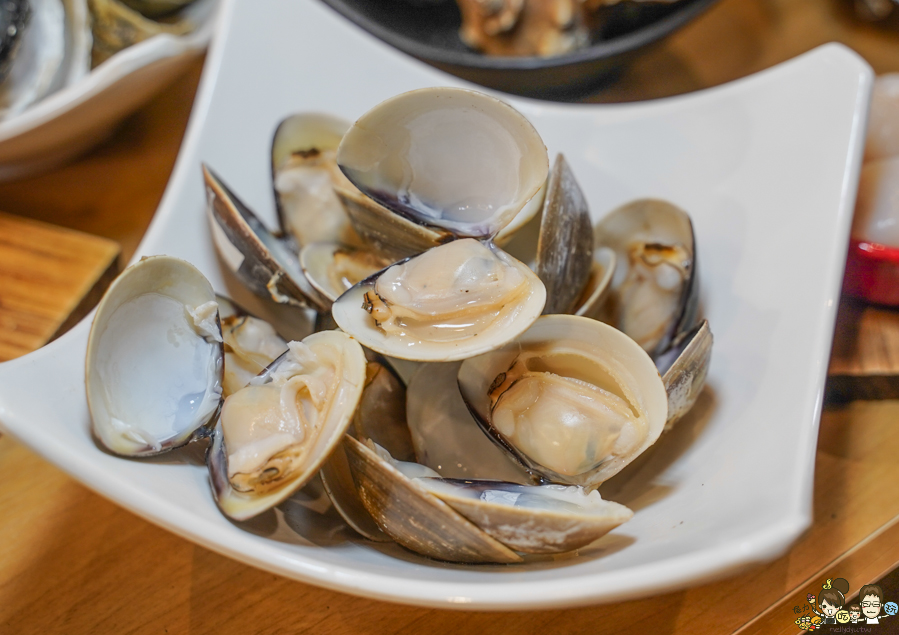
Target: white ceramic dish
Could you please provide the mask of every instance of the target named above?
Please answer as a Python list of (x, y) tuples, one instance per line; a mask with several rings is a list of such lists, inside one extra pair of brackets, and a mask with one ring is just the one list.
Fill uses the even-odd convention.
[[(575, 557), (510, 566), (460, 566), (428, 561), (392, 545), (375, 545), (353, 537), (320, 502), (303, 493), (256, 523), (229, 523), (215, 508), (197, 451), (150, 461), (124, 460), (102, 452), (91, 438), (83, 385), (83, 362), (89, 324), (86, 320), (61, 339), (28, 356), (0, 365), (0, 420), (8, 432), (89, 487), (143, 517), (208, 548), (281, 575), (346, 592), (412, 604), (479, 609), (534, 609), (626, 599), (692, 584), (779, 556), (810, 523), (814, 459), (823, 387), (862, 149), (872, 72), (860, 58), (840, 45), (828, 45), (764, 73), (710, 91), (652, 102), (622, 106), (567, 105), (509, 100), (532, 120), (552, 152), (564, 151), (597, 216), (634, 197), (661, 196), (690, 211), (695, 221), (704, 311), (716, 336), (708, 387), (694, 412), (648, 454), (603, 488), (605, 496), (635, 508), (635, 518)], [(226, 1), (223, 28), (214, 42), (186, 138), (167, 192), (138, 254), (167, 253), (194, 262), (220, 291), (232, 291), (214, 252), (205, 215), (200, 162), (205, 161), (270, 222), (275, 221), (268, 160), (270, 136), (282, 117), (299, 110), (325, 111), (352, 119), (388, 96), (417, 87), (461, 82), (412, 60), (349, 25), (323, 5), (309, 0), (265, 0)]]
[[(117, 53), (86, 75), (14, 116), (0, 122), (0, 180), (19, 178), (49, 169), (75, 157), (106, 138), (125, 117), (134, 111), (186, 69), (189, 63), (204, 52), (215, 29), (215, 5), (219, 0), (202, 0), (197, 12), (203, 19), (198, 29), (185, 36), (157, 35)], [(90, 42), (78, 44), (89, 58)], [(73, 3), (85, 12), (83, 3)]]

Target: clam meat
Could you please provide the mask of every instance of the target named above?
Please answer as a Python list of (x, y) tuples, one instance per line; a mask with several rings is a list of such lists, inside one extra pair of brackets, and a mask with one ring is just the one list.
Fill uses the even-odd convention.
[(525, 330), (541, 312), (545, 301), (545, 290), (541, 282), (526, 266), (499, 249), (472, 239), (460, 239), (430, 250), (421, 255), (387, 268), (375, 277), (354, 287), (335, 302), (331, 311), (338, 325), (365, 345), (385, 355), (422, 361), (453, 361), (495, 348)]
[(336, 165), (336, 150), (350, 123), (342, 119), (319, 113), (298, 113), (283, 120), (275, 132), (272, 145), (272, 180), (281, 228), (292, 236), (300, 248), (314, 242), (331, 242), (354, 243), (355, 239), (342, 203), (338, 197), (335, 187), (347, 188), (352, 186)]
[(459, 370), (459, 384), (464, 399), (480, 424), (496, 443), (505, 448), (536, 476), (545, 481), (580, 485), (593, 489), (616, 473), (656, 441), (665, 425), (668, 405), (665, 388), (652, 361), (635, 342), (619, 331), (600, 322), (576, 316), (555, 315), (541, 317), (529, 330), (502, 348), (464, 362)]
[(245, 386), (274, 360), (287, 350), (287, 342), (277, 334), (273, 326), (264, 320), (245, 314), (234, 314), (221, 318), (222, 333), (225, 355), (225, 366), (223, 382), (223, 396), (227, 397)]
[(597, 247), (608, 247), (616, 252), (616, 268), (612, 282), (608, 315), (605, 319), (635, 340), (653, 357), (665, 351), (679, 334), (694, 325), (698, 308), (698, 287), (694, 233), (689, 215), (671, 203), (654, 199), (641, 199), (626, 204), (609, 213), (594, 227)]
[(360, 345), (338, 330), (312, 334), (301, 342), (289, 342), (287, 351), (249, 384), (226, 399), (213, 436), (214, 444), (207, 458), (217, 502), (226, 515), (239, 520), (247, 519), (281, 502), (316, 474), (350, 424), (364, 386), (366, 361)]

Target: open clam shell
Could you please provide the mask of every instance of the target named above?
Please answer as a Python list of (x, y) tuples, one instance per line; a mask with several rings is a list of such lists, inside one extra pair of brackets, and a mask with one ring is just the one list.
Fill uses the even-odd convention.
[(614, 274), (616, 263), (616, 255), (614, 251), (606, 247), (598, 247), (593, 252), (593, 261), (591, 265), (590, 272), (585, 288), (577, 304), (575, 315), (598, 319), (611, 291), (611, 281)]
[(400, 544), (413, 551), (439, 560), (475, 563), (513, 563), (522, 561), (520, 556), (478, 528), (449, 506), (433, 496), (413, 479), (405, 475), (390, 461), (382, 457), (372, 448), (347, 435), (344, 442), (354, 479), (364, 505), (382, 530)]
[[(498, 447), (485, 435), (469, 411), (459, 391), (457, 377), (461, 362), (440, 364), (423, 364), (412, 377), (406, 391), (406, 413), (416, 461), (434, 470), (444, 477), (467, 479), (494, 479), (523, 484), (532, 482), (530, 476), (509, 454)], [(402, 457), (391, 452), (397, 459)]]
[(633, 512), (625, 506), (615, 502), (603, 500), (597, 491), (587, 492), (582, 487), (557, 485), (521, 485), (499, 481), (452, 479), (425, 477), (414, 480), (507, 547), (523, 553), (563, 553), (578, 549), (594, 541), (633, 517)]
[(698, 281), (694, 232), (688, 213), (668, 202), (654, 199), (641, 199), (626, 204), (609, 213), (595, 227), (596, 245), (612, 248), (617, 255), (610, 300), (610, 323), (632, 337), (653, 357), (666, 350), (677, 335), (695, 324), (698, 308)]
[(361, 346), (339, 330), (312, 334), (301, 342), (290, 342), (289, 350), (246, 386), (226, 400), (213, 434), (213, 444), (207, 456), (214, 497), (222, 512), (235, 520), (246, 520), (280, 503), (317, 474), (350, 425), (364, 386), (366, 362)]
[(545, 301), (545, 290), (542, 283), (526, 266), (494, 246), (469, 239), (459, 239), (387, 268), (350, 289), (333, 304), (332, 314), (338, 325), (368, 347), (387, 356), (418, 361), (456, 361), (494, 349), (520, 334), (539, 316)]
[(299, 255), (300, 264), (304, 274), (312, 286), (322, 295), (332, 302), (354, 285), (369, 277), (396, 261), (387, 259), (375, 252), (351, 247), (336, 243), (311, 243), (302, 248)]
[(210, 284), (198, 270), (187, 262), (167, 256), (156, 256), (143, 259), (125, 270), (112, 284), (99, 304), (90, 332), (86, 357), (86, 390), (94, 434), (103, 445), (117, 454), (128, 456), (148, 456), (161, 453), (207, 435), (207, 426), (218, 411), (221, 401), (224, 352), (215, 295)]
[(365, 194), (394, 212), (416, 223), (441, 228), (459, 236), (486, 238), (494, 236), (513, 219), (544, 183), (548, 169), (546, 149), (537, 132), (526, 118), (502, 101), (475, 91), (442, 87), (416, 90), (385, 100), (358, 119), (343, 138), (337, 152), (338, 165), (351, 182)]
[(713, 342), (713, 337), (707, 320), (703, 320), (693, 328), (683, 333), (675, 339), (670, 349), (656, 359), (657, 368), (663, 373), (662, 378), (668, 396), (668, 414), (665, 430), (669, 429), (694, 406), (706, 382)]
[(618, 472), (657, 440), (666, 422), (668, 403), (665, 387), (651, 359), (634, 341), (616, 329), (595, 320), (571, 315), (542, 316), (523, 334), (498, 350), (464, 361), (458, 375), (461, 393), (475, 418), (491, 438), (543, 481), (580, 485), (592, 489)]
[(207, 192), (207, 207), (213, 239), (220, 255), (225, 263), (246, 286), (259, 296), (280, 303), (312, 308), (320, 312), (327, 312), (331, 303), (312, 287), (302, 272), (297, 257), (285, 243), (269, 231), (252, 211), (236, 197), (210, 169), (204, 165), (203, 174)]
[(536, 254), (536, 273), (546, 287), (547, 299), (543, 314), (573, 313), (578, 307), (578, 302), (589, 279), (593, 260), (593, 247), (592, 224), (586, 199), (562, 154), (558, 154), (550, 172)]
[(271, 157), (272, 180), (279, 222), (283, 231), (291, 235), (300, 247), (316, 242), (338, 242), (349, 244), (356, 241), (343, 205), (334, 187), (352, 187), (336, 165), (336, 150), (350, 123), (344, 119), (321, 113), (297, 113), (283, 120), (278, 126), (273, 137)]

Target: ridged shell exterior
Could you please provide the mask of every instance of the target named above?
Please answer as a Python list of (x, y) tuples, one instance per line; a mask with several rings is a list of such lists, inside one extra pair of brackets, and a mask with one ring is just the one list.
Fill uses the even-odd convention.
[(345, 446), (353, 475), (364, 505), (383, 531), (406, 548), (435, 559), (454, 562), (479, 563), (515, 563), (521, 561), (521, 557), (482, 531), (447, 505), (432, 495), (380, 457), (371, 448), (349, 436), (345, 436)]
[(543, 314), (574, 313), (590, 274), (593, 257), (592, 224), (586, 199), (563, 155), (558, 154), (550, 173), (537, 249), (536, 272), (546, 287), (547, 300)]
[(277, 303), (309, 307), (321, 312), (329, 310), (330, 302), (316, 291), (304, 277), (295, 254), (266, 228), (254, 213), (234, 195), (210, 169), (204, 165), (203, 174), (207, 191), (207, 207), (213, 239), (224, 262), (246, 286), (259, 296)]
[(675, 357), (667, 369), (662, 368), (663, 380), (668, 396), (668, 415), (665, 429), (668, 430), (694, 406), (706, 382), (712, 351), (713, 337), (707, 320), (703, 320), (697, 327), (683, 334), (674, 342), (670, 351), (665, 354), (666, 362)]
[(599, 501), (574, 512), (572, 505), (567, 509), (521, 507), (493, 502), (474, 496), (465, 496), (465, 490), (484, 491), (492, 489), (509, 492), (512, 497), (524, 495), (540, 496), (546, 490), (560, 486), (514, 485), (500, 482), (421, 478), (416, 481), (497, 540), (509, 547), (523, 553), (562, 553), (576, 550), (598, 539), (618, 526), (632, 518), (633, 512), (623, 505), (609, 501)]

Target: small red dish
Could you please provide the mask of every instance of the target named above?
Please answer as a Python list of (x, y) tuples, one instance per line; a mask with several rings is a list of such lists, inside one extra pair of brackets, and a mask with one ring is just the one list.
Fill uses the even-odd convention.
[(892, 247), (872, 242), (852, 239), (850, 243), (843, 283), (843, 292), (848, 295), (864, 299), (870, 302), (884, 305), (899, 306), (899, 248)]

